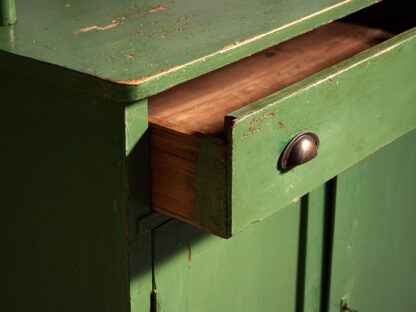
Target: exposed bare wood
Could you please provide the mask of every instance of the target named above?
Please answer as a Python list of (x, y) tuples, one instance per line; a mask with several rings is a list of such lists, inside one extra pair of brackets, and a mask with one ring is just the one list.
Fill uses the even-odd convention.
[(176, 205), (174, 212), (184, 218), (192, 219), (193, 205), (195, 197), (196, 185), (196, 170), (197, 152), (198, 148), (196, 138), (191, 135), (182, 134), (173, 130), (169, 130), (154, 125), (150, 130), (151, 156), (150, 162), (151, 166), (150, 176), (151, 182), (151, 198), (152, 208), (157, 211), (173, 209), (172, 205), (173, 201)]
[[(227, 229), (215, 229), (210, 225), (216, 217), (229, 214), (228, 208), (225, 203), (226, 195), (217, 191), (215, 185), (226, 188), (226, 142), (224, 142), (224, 117), (230, 113), (337, 63), (377, 44), (393, 35), (377, 29), (337, 22), (330, 24), (213, 72), (168, 90), (149, 99), (151, 194), (152, 209), (167, 214), (209, 230), (217, 234), (228, 235)], [(219, 209), (212, 213), (204, 212), (204, 220), (199, 220), (201, 205), (205, 208), (210, 205)], [(204, 197), (202, 205), (198, 196)]]
[[(150, 128), (150, 156), (151, 202), (153, 210), (161, 212), (189, 222), (209, 230), (217, 235), (226, 235), (226, 230), (218, 228), (211, 224), (213, 219), (220, 218), (227, 214), (225, 202), (225, 193), (226, 174), (225, 159), (226, 149), (225, 145), (221, 140), (203, 135), (184, 133), (153, 124)], [(201, 220), (196, 209), (198, 199), (204, 202), (204, 207), (212, 206), (211, 221)], [(198, 193), (200, 198), (196, 199)]]
[(389, 38), (393, 35), (381, 30), (367, 27), (339, 22), (334, 22), (298, 37), (203, 76), (173, 88), (153, 97), (149, 98), (149, 120), (161, 120), (178, 128), (186, 129), (190, 132), (198, 132), (220, 136), (224, 133), (224, 116), (240, 108), (275, 92), (371, 47), (380, 42)]

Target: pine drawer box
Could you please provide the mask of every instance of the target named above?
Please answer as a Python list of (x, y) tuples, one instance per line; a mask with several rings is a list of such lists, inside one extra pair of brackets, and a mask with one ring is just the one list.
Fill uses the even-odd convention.
[[(342, 22), (334, 22), (280, 44), (221, 69), (149, 98), (151, 177), (151, 197), (153, 209), (203, 227), (221, 236), (228, 237), (252, 223), (259, 221), (282, 208), (416, 126), (416, 115), (414, 75), (416, 71), (416, 28), (395, 36), (388, 32), (365, 26)], [(313, 131), (320, 139), (319, 153), (315, 159), (291, 170), (280, 170), (278, 163), (286, 146), (293, 137), (303, 131)]]

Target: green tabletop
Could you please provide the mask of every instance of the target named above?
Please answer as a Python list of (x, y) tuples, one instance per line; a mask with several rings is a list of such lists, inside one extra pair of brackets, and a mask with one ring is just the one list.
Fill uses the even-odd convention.
[[(320, 25), (371, 4), (374, 0), (341, 1), (337, 0), (263, 0), (259, 1), (245, 0), (216, 0), (206, 1), (174, 0), (146, 1), (104, 0), (88, 1), (76, 0), (60, 1), (48, 0), (16, 2), (18, 21), (14, 26), (0, 27), (0, 55), (4, 55), (2, 63), (11, 63), (9, 54), (16, 55), (59, 66), (59, 71), (53, 77), (59, 81), (67, 73), (66, 68), (95, 78), (94, 82), (106, 80), (106, 95), (121, 100), (135, 100), (154, 94), (172, 86), (232, 62)], [(26, 59), (21, 69), (26, 70), (31, 63)], [(108, 83), (112, 84), (118, 91), (109, 91)], [(93, 82), (90, 88), (99, 93), (102, 86), (96, 89)], [(52, 67), (44, 75), (54, 74)], [(74, 84), (67, 77), (64, 83)], [(126, 87), (120, 93), (120, 85)]]

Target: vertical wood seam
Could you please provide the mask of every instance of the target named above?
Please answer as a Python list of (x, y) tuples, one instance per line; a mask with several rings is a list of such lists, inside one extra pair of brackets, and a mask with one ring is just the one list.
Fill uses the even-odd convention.
[(305, 284), (306, 264), (307, 242), (308, 225), (309, 203), (309, 194), (307, 194), (301, 198), (301, 206), (299, 226), (298, 253), (297, 281), (296, 298), (296, 312), (304, 312)]
[(324, 312), (329, 312), (329, 306), (331, 270), (331, 266), (333, 245), (333, 240), (334, 220), (336, 205), (336, 197), (337, 177), (335, 177), (326, 183), (325, 190), (325, 211), (324, 232), (323, 242), (324, 240), (322, 263), (322, 281), (321, 304), (321, 310)]

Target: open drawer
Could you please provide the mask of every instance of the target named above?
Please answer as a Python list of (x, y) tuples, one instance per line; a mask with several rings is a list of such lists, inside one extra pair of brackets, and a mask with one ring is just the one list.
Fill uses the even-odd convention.
[[(416, 28), (394, 36), (391, 32), (343, 22), (334, 22), (208, 74), (149, 98), (149, 114), (151, 173), (151, 201), (153, 209), (201, 227), (223, 237), (229, 237), (249, 225), (269, 216), (393, 140), (414, 128), (416, 124)], [(319, 136), (320, 144), (317, 158), (290, 170), (280, 170), (278, 163), (284, 149), (294, 136), (303, 131), (312, 131)]]

